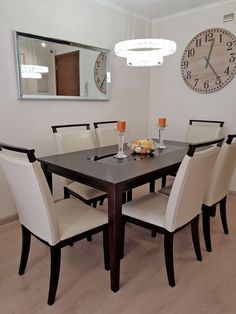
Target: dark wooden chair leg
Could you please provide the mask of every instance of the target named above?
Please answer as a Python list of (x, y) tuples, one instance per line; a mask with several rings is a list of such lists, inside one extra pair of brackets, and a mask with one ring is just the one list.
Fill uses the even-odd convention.
[(191, 222), (191, 229), (193, 245), (194, 247), (196, 256), (198, 261), (202, 261), (201, 248), (200, 249), (199, 232), (199, 216), (196, 216)]
[[(97, 205), (97, 201), (92, 202), (86, 201), (85, 203), (89, 205), (89, 206), (93, 206), (95, 209)], [(90, 242), (92, 241), (92, 235), (88, 235), (87, 237), (87, 241)]]
[(110, 270), (109, 255), (109, 246), (108, 231), (108, 227), (103, 230), (103, 242), (104, 258), (104, 266), (105, 270), (109, 271)]
[(157, 232), (154, 230), (151, 231), (151, 235), (154, 239), (157, 235)]
[(126, 196), (126, 192), (123, 192), (122, 195), (122, 204), (125, 204), (127, 200)]
[(22, 245), (21, 256), (19, 270), (18, 272), (20, 276), (21, 275), (24, 274), (28, 259), (30, 248), (31, 238), (31, 234), (29, 230), (22, 225), (21, 224), (22, 234)]
[(202, 219), (203, 227), (203, 231), (205, 243), (206, 249), (209, 252), (213, 251), (212, 250), (211, 244), (210, 227), (210, 208), (204, 205), (203, 206)]
[(210, 209), (210, 215), (211, 217), (215, 217), (216, 213), (216, 205), (214, 206)]
[(127, 202), (133, 201), (132, 200), (132, 189), (128, 189), (130, 190), (127, 190)]
[(149, 193), (151, 193), (155, 192), (155, 180), (153, 180), (149, 182)]
[(165, 230), (164, 237), (164, 242), (165, 260), (166, 268), (168, 279), (169, 285), (172, 287), (176, 286), (175, 285), (174, 266), (173, 257), (173, 241), (174, 233), (173, 233), (166, 231)]
[(67, 188), (68, 187), (64, 187), (64, 197), (65, 199), (70, 197), (70, 194)]
[(162, 178), (162, 182), (161, 186), (163, 189), (166, 185), (166, 176), (165, 176), (163, 177)]
[(87, 241), (90, 242), (92, 241), (92, 235), (88, 235), (87, 237)]
[(104, 202), (105, 198), (104, 196), (102, 199), (101, 197), (99, 204), (102, 206)]
[(55, 300), (57, 289), (59, 279), (60, 269), (61, 253), (61, 249), (57, 247), (53, 246), (50, 247), (51, 259), (51, 263), (50, 280), (48, 298), (48, 304), (51, 305), (55, 302)]
[(95, 209), (97, 206), (97, 201), (93, 201), (95, 202), (92, 202), (92, 205)]
[(223, 228), (225, 234), (229, 234), (227, 223), (226, 210), (226, 204), (227, 196), (225, 196), (220, 202), (220, 212), (221, 220)]

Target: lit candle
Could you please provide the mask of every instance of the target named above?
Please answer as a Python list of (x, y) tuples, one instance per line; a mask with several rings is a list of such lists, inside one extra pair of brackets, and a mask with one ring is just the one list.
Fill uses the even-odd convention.
[(158, 117), (158, 126), (162, 127), (166, 127), (166, 118), (164, 118), (160, 117), (159, 119)]
[(117, 131), (120, 132), (125, 132), (126, 128), (126, 121), (120, 121), (122, 120), (118, 121), (117, 122)]

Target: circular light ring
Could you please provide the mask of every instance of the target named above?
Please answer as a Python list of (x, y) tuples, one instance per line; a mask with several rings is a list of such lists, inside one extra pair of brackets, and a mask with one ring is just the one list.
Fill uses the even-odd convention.
[(145, 53), (155, 52), (164, 56), (172, 54), (176, 51), (176, 44), (174, 41), (163, 39), (155, 39), (149, 38), (151, 39), (140, 39), (128, 40), (120, 42), (115, 45), (115, 54), (121, 57), (126, 57), (126, 58), (134, 55), (140, 53), (147, 54)]
[(128, 58), (146, 59), (151, 58), (158, 58), (163, 56), (159, 51), (155, 50), (149, 50), (147, 51), (129, 51), (129, 52), (127, 56), (123, 56), (121, 57)]
[(31, 65), (22, 64), (21, 67), (21, 72), (24, 73), (47, 73), (49, 72), (49, 68), (47, 66)]
[(40, 73), (36, 73), (38, 72), (33, 73), (27, 72), (29, 73), (25, 72), (26, 73), (22, 72), (21, 75), (22, 78), (29, 78), (36, 79), (40, 79), (42, 78), (42, 74)]
[(130, 66), (157, 66), (162, 64), (163, 62), (163, 56), (159, 55), (157, 56), (151, 56), (147, 58), (135, 57), (131, 57), (127, 58), (127, 65)]

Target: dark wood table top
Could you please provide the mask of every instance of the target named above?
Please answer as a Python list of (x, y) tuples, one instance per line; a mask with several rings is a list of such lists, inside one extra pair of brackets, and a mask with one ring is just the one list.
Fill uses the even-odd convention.
[(125, 159), (119, 160), (111, 156), (97, 160), (93, 160), (95, 156), (100, 156), (109, 155), (117, 152), (117, 145), (81, 151), (38, 158), (39, 161), (48, 168), (48, 171), (64, 176), (73, 180), (77, 180), (81, 182), (85, 182), (89, 185), (98, 187), (102, 189), (106, 190), (107, 186), (121, 183), (125, 185), (131, 187), (131, 183), (133, 179), (138, 177), (144, 180), (148, 175), (147, 182), (149, 182), (151, 176), (157, 177), (161, 170), (160, 177), (163, 172), (168, 172), (169, 168), (179, 164), (182, 160), (187, 151), (188, 145), (187, 143), (174, 141), (165, 141), (167, 148), (163, 150), (157, 150), (151, 155), (143, 156), (145, 155), (132, 154), (127, 145), (124, 152), (129, 156)]

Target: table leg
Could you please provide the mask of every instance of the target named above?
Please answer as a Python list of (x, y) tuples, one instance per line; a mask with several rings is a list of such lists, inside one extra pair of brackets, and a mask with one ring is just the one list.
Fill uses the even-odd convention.
[(47, 166), (43, 164), (41, 164), (41, 166), (45, 175), (46, 179), (48, 183), (48, 185), (50, 189), (51, 193), (52, 191), (52, 173), (48, 171), (47, 170)]
[(108, 207), (109, 229), (109, 241), (110, 263), (110, 268), (111, 290), (116, 293), (119, 289), (120, 281), (120, 252), (121, 224), (122, 202), (122, 189), (118, 186), (112, 186), (108, 191)]

